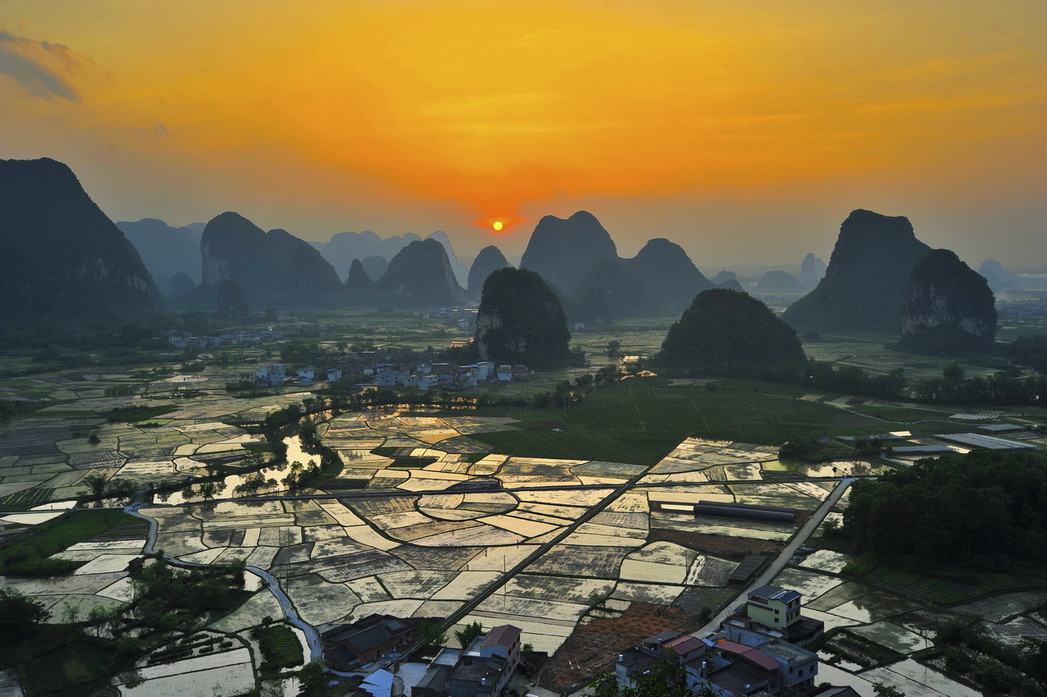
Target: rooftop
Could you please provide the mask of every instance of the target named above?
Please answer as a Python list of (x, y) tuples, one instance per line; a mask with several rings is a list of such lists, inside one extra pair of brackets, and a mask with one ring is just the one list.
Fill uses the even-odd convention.
[(518, 642), (521, 636), (521, 630), (513, 625), (503, 625), (494, 628), (488, 633), (481, 646), (501, 646), (508, 649)]
[(762, 586), (749, 592), (748, 597), (751, 599), (776, 600), (785, 603), (790, 602), (801, 597), (797, 591), (776, 586)]
[(741, 657), (767, 671), (772, 671), (780, 668), (783, 664), (781, 661), (760, 650), (740, 644), (726, 640), (717, 641), (717, 648), (723, 652)]
[(679, 655), (684, 655), (706, 647), (704, 643), (695, 636), (685, 635), (669, 641), (664, 644), (667, 648), (670, 648)]

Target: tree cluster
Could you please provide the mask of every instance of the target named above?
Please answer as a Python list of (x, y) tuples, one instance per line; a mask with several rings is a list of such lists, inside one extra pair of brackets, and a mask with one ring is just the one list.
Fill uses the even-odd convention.
[(1016, 364), (1028, 366), (1042, 374), (1047, 372), (1047, 336), (1042, 335), (1032, 336), (1023, 335), (1016, 338), (1010, 345), (1009, 352), (1012, 359)]
[(978, 376), (966, 378), (961, 371), (947, 369), (941, 378), (928, 378), (916, 381), (912, 387), (912, 396), (916, 401), (932, 403), (979, 405), (1018, 405), (1039, 406), (1047, 392), (1047, 375), (1024, 377), (1015, 376), (1014, 371), (999, 371), (986, 378)]
[(895, 399), (901, 396), (906, 386), (902, 368), (895, 369), (885, 374), (872, 375), (862, 368), (856, 366), (844, 365), (836, 367), (829, 363), (811, 360), (808, 364), (803, 384), (813, 389), (890, 399)]
[(1047, 558), (1047, 458), (1039, 454), (975, 451), (965, 455), (922, 460), (909, 469), (887, 473), (875, 481), (857, 482), (844, 515), (843, 535), (852, 539), (858, 551), (882, 562), (897, 564), (935, 564), (945, 567), (993, 568), (1012, 560), (1042, 560)]

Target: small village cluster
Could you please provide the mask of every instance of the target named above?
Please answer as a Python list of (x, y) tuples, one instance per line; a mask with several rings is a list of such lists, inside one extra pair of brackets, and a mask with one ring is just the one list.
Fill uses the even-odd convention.
[[(460, 365), (444, 362), (377, 363), (360, 371), (365, 381), (370, 380), (379, 388), (415, 388), (419, 390), (473, 388), (484, 382), (517, 382), (526, 380), (529, 372), (526, 365), (499, 365), (486, 361), (465, 365)], [(285, 363), (265, 363), (259, 365), (255, 372), (256, 383), (273, 386), (287, 384), (310, 385), (319, 380), (335, 381), (342, 378), (346, 373), (341, 366), (323, 369), (312, 366), (291, 371)]]
[[(748, 592), (745, 601), (720, 623), (719, 630), (704, 637), (673, 631), (659, 633), (618, 655), (614, 665), (614, 678), (622, 687), (632, 687), (667, 663), (683, 668), (689, 689), (696, 692), (708, 688), (722, 697), (778, 697), (801, 694), (823, 697), (854, 697), (858, 694), (849, 687), (815, 687), (819, 663), (817, 654), (805, 648), (823, 635), (824, 622), (801, 615), (801, 593), (777, 586), (762, 586)], [(519, 667), (526, 667), (528, 657), (521, 645), (521, 629), (511, 625), (501, 625), (480, 636), (463, 649), (442, 648), (430, 662), (422, 679), (407, 692), (412, 697), (496, 697), (505, 693)], [(394, 668), (401, 651), (413, 643), (413, 624), (388, 615), (373, 615), (353, 624), (334, 626), (323, 634), (324, 652), (329, 668), (345, 672), (379, 668), (362, 687), (376, 697), (389, 695), (393, 680), (386, 668)]]
[(275, 341), (283, 337), (282, 331), (268, 330), (254, 332), (242, 330), (219, 335), (211, 335), (197, 336), (187, 332), (172, 330), (167, 333), (167, 341), (171, 346), (181, 349), (196, 349), (239, 346), (250, 345)]

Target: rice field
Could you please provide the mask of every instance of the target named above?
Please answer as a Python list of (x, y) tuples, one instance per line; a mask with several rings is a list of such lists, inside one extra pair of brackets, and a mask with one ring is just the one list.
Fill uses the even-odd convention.
[[(377, 612), (406, 617), (446, 617), (490, 588), (499, 587), (460, 622), (515, 623), (535, 649), (554, 652), (586, 617), (623, 611), (636, 601), (669, 608), (694, 592), (722, 593), (739, 555), (716, 556), (688, 547), (686, 541), (649, 541), (651, 528), (744, 541), (787, 541), (795, 526), (693, 516), (686, 507), (698, 499), (814, 510), (833, 484), (801, 478), (880, 474), (885, 468), (856, 461), (799, 469), (797, 482), (773, 478), (793, 466), (777, 461), (777, 445), (800, 435), (882, 431), (884, 418), (915, 419), (923, 410), (867, 405), (845, 409), (789, 393), (769, 394), (760, 385), (728, 381), (715, 391), (657, 380), (633, 380), (595, 392), (568, 410), (496, 409), (470, 415), (344, 414), (321, 426), (325, 443), (337, 451), (344, 469), (330, 484), (338, 497), (358, 489), (380, 491), (382, 496), (301, 501), (205, 501), (175, 496), (143, 510), (160, 524), (157, 547), (169, 556), (204, 564), (246, 563), (271, 571), (306, 621), (321, 625)], [(135, 398), (105, 398), (103, 386), (133, 379), (115, 372), (62, 387), (80, 412), (59, 404), (4, 425), (0, 465), (0, 507), (22, 509), (87, 492), (89, 477), (146, 484), (203, 475), (214, 458), (238, 458), (258, 439), (227, 423), (231, 417), (258, 417), (310, 395), (303, 393), (239, 401), (209, 387), (195, 400), (172, 399), (172, 384), (157, 381)], [(933, 598), (933, 588), (918, 590), (913, 601), (840, 578), (847, 556), (821, 550), (782, 572), (777, 581), (802, 592), (809, 615), (910, 655), (927, 645), (925, 638), (906, 618)], [(19, 587), (41, 599), (58, 617), (128, 602), (131, 590), (125, 570), (139, 542), (78, 541), (57, 554), (83, 565), (69, 578), (18, 580)], [(1036, 595), (985, 598), (969, 608), (999, 621), (998, 636), (1011, 638), (1030, 628), (1026, 611), (1043, 598)], [(191, 676), (194, 694), (215, 694), (208, 682), (248, 680), (256, 667), (228, 654), (226, 664), (170, 664), (168, 670)], [(238, 635), (281, 612), (273, 594), (262, 588), (237, 610), (211, 624), (213, 630)], [(139, 406), (167, 411), (155, 427), (105, 419), (113, 407)], [(132, 694), (157, 694), (170, 687), (163, 671), (154, 671)], [(577, 522), (633, 478), (640, 482), (586, 522)], [(890, 666), (899, 681), (922, 684), (914, 668)], [(512, 569), (538, 551), (543, 552), (518, 574)], [(222, 384), (211, 375), (197, 387)], [(479, 482), (501, 490), (471, 489)]]

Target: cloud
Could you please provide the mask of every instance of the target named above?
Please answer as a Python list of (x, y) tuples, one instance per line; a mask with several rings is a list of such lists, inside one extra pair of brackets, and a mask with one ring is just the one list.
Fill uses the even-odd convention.
[(130, 130), (140, 135), (147, 136), (165, 137), (169, 135), (169, 131), (165, 125), (161, 122), (156, 122), (154, 125), (148, 128), (131, 128)]
[(59, 98), (75, 102), (81, 101), (73, 82), (76, 76), (90, 60), (77, 54), (65, 45), (31, 39), (0, 30), (0, 74), (6, 75), (34, 95), (47, 99)]

